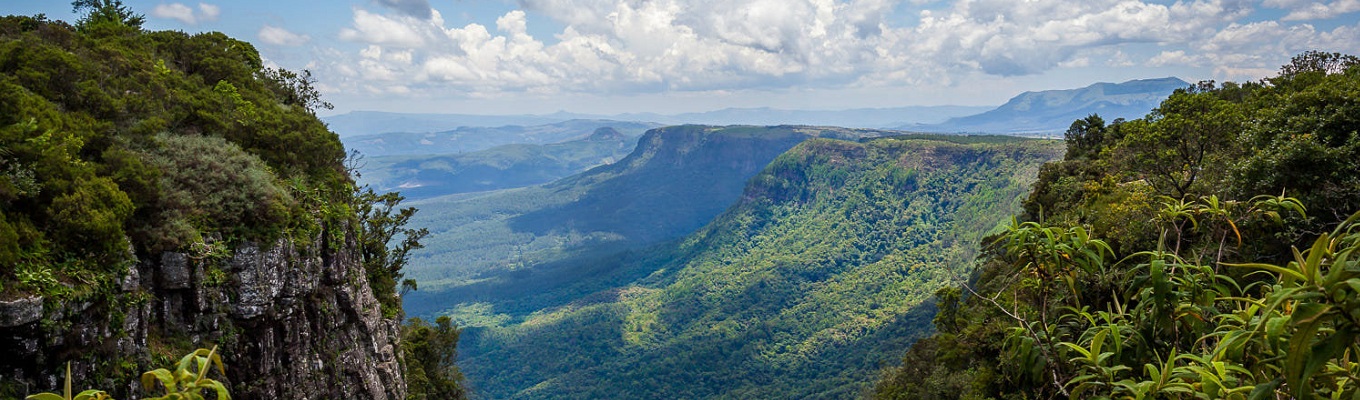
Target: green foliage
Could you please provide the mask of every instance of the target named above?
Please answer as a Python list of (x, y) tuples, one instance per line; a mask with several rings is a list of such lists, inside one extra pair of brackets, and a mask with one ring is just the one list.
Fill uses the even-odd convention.
[(270, 89), (284, 105), (300, 107), (313, 115), (317, 109), (325, 109), (330, 110), (335, 107), (331, 104), (321, 100), (320, 91), (313, 86), (316, 82), (309, 70), (304, 70), (300, 74), (280, 68), (276, 69), (269, 68), (261, 71), (260, 73)]
[(147, 399), (166, 400), (200, 400), (205, 399), (204, 392), (215, 393), (217, 399), (224, 400), (231, 399), (229, 394), (222, 382), (206, 377), (212, 366), (216, 366), (219, 375), (225, 375), (225, 371), (220, 355), (216, 351), (215, 345), (211, 350), (200, 348), (185, 356), (177, 363), (176, 368), (173, 372), (163, 368), (146, 372), (141, 378), (141, 383), (144, 388), (151, 390), (158, 384), (164, 389), (166, 395)]
[(403, 372), (408, 388), (408, 399), (416, 400), (435, 399), (466, 399), (467, 395), (463, 381), (463, 376), (456, 364), (457, 358), (457, 344), (461, 330), (452, 325), (451, 319), (446, 316), (440, 316), (433, 326), (419, 318), (411, 318), (402, 328), (402, 349), (405, 360)]
[[(358, 239), (362, 265), (365, 269), (370, 286), (381, 305), (384, 316), (391, 318), (401, 314), (401, 299), (397, 292), (397, 284), (403, 281), (402, 269), (408, 261), (410, 251), (423, 247), (419, 241), (429, 233), (427, 228), (414, 229), (405, 227), (417, 210), (412, 207), (399, 209), (395, 208), (404, 198), (395, 191), (378, 195), (370, 187), (356, 192), (354, 198), (354, 208), (359, 222)], [(394, 244), (393, 239), (400, 240)]]
[(170, 249), (181, 248), (202, 240), (197, 232), (218, 232), (229, 237), (267, 238), (278, 235), (287, 221), (288, 206), (293, 201), (287, 192), (277, 184), (277, 179), (261, 160), (222, 138), (203, 136), (178, 136), (162, 134), (154, 137), (161, 148), (145, 156), (147, 163), (161, 171), (159, 186), (161, 194), (156, 205), (157, 218), (164, 226), (149, 228), (164, 236), (147, 238), (151, 249)]
[[(331, 204), (347, 204), (353, 186), (343, 165), (343, 147), (310, 110), (285, 104), (286, 98), (319, 100), (305, 77), (265, 71), (253, 46), (218, 33), (141, 32), (142, 18), (116, 0), (80, 0), (72, 5), (83, 17), (76, 27), (38, 17), (0, 17), (0, 142), (0, 240), (0, 263), (25, 265), (27, 284), (7, 285), (18, 280), (14, 268), (0, 271), (4, 287), (32, 290), (48, 285), (45, 270), (58, 282), (96, 287), (122, 272), (133, 251), (145, 254), (187, 247), (217, 234), (232, 242), (244, 240), (267, 241), (315, 225), (313, 210)], [(284, 181), (303, 182), (304, 191), (320, 194), (310, 204), (299, 204), (279, 185)], [(349, 219), (348, 215), (327, 215), (333, 222)]]
[(1099, 155), (1090, 153), (1100, 151), (1105, 140), (1107, 126), (1104, 120), (1097, 115), (1093, 114), (1086, 118), (1074, 121), (1064, 135), (1069, 150), (1066, 154), (1066, 160), (1082, 158), (1093, 158)]
[[(883, 398), (1034, 397), (1117, 398), (1352, 398), (1360, 394), (1360, 366), (1353, 360), (1360, 351), (1360, 269), (1353, 254), (1360, 249), (1360, 182), (1354, 165), (1358, 123), (1350, 109), (1360, 95), (1352, 90), (1360, 79), (1354, 56), (1307, 52), (1282, 69), (1281, 75), (1255, 84), (1203, 84), (1175, 93), (1147, 118), (1115, 123), (1100, 130), (1091, 118), (1073, 123), (1066, 161), (1044, 166), (1026, 207), (1030, 221), (1017, 222), (982, 259), (976, 278), (960, 287), (972, 295), (947, 307), (950, 317), (936, 319), (940, 334), (919, 342), (874, 389)], [(949, 394), (932, 387), (941, 376), (955, 376)], [(1101, 140), (1092, 140), (1092, 131), (1102, 132)]]
[(92, 389), (84, 390), (72, 396), (72, 379), (70, 369), (70, 363), (67, 364), (64, 385), (63, 394), (48, 393), (41, 393), (27, 396), (25, 400), (104, 400), (112, 398), (107, 393), (101, 390)]
[(1224, 149), (1235, 141), (1246, 117), (1238, 104), (1221, 98), (1212, 81), (1204, 82), (1190, 88), (1176, 91), (1146, 118), (1119, 125), (1121, 140), (1112, 151), (1120, 163), (1129, 167), (1159, 191), (1179, 197), (1192, 196), (1203, 193), (1194, 186), (1203, 179), (1203, 174), (1215, 171), (1206, 167), (1213, 164), (1215, 155), (1222, 154)]
[[(117, 354), (113, 341), (126, 339), (123, 310), (134, 309), (151, 294), (122, 291), (121, 286), (135, 259), (157, 259), (161, 251), (179, 251), (201, 260), (220, 259), (245, 240), (268, 246), (287, 236), (300, 247), (319, 237), (332, 246), (358, 232), (358, 217), (351, 205), (356, 189), (344, 164), (344, 146), (313, 113), (324, 105), (309, 74), (266, 69), (254, 46), (218, 32), (143, 31), (144, 18), (116, 0), (82, 0), (72, 3), (81, 20), (74, 24), (26, 16), (0, 16), (0, 267), (0, 286), (6, 299), (43, 296), (45, 317), (33, 325), (44, 353), (58, 356), (0, 361), (0, 369), (19, 371), (56, 370), (55, 362), (83, 356), (116, 366), (104, 379), (124, 381), (145, 354)], [(387, 311), (395, 308), (395, 280), (376, 280)], [(229, 272), (210, 267), (201, 270), (208, 285), (230, 282)], [(100, 329), (92, 337), (70, 338), (72, 321)], [(165, 349), (151, 349), (155, 358)]]
[(84, 15), (77, 23), (77, 27), (84, 29), (91, 29), (110, 25), (119, 26), (124, 26), (140, 30), (141, 25), (145, 22), (145, 17), (140, 14), (135, 14), (118, 0), (74, 0), (72, 4), (73, 12)]
[[(140, 379), (144, 388), (151, 391), (158, 383), (164, 390), (166, 395), (158, 397), (146, 397), (146, 399), (167, 400), (200, 400), (205, 399), (203, 392), (215, 393), (218, 400), (230, 400), (230, 396), (222, 382), (206, 377), (212, 366), (216, 366), (219, 375), (225, 375), (225, 370), (215, 345), (211, 350), (200, 348), (184, 356), (177, 364), (174, 372), (163, 368), (145, 372)], [(112, 399), (107, 393), (101, 390), (89, 389), (72, 396), (72, 381), (69, 362), (66, 368), (64, 394), (42, 393), (26, 396), (27, 400), (99, 400)]]

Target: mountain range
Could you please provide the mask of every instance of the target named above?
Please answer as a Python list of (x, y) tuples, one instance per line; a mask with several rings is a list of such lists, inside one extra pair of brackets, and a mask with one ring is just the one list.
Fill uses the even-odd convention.
[(576, 119), (547, 124), (526, 126), (520, 125), (509, 125), (490, 127), (461, 127), (451, 130), (432, 132), (395, 132), (348, 137), (344, 139), (346, 147), (367, 157), (399, 155), (446, 155), (480, 151), (503, 145), (522, 144), (549, 144), (587, 138), (600, 128), (610, 128), (626, 136), (637, 137), (648, 129), (660, 126), (653, 123), (633, 122), (610, 120), (587, 120)]
[(1134, 80), (1121, 83), (1096, 83), (1080, 89), (1026, 92), (1012, 98), (1000, 107), (975, 115), (951, 118), (943, 123), (933, 124), (910, 124), (898, 126), (897, 129), (930, 132), (960, 132), (1014, 134), (1052, 133), (1065, 131), (1073, 121), (1097, 113), (1109, 122), (1118, 118), (1133, 119), (1144, 116), (1177, 89), (1186, 88), (1191, 84), (1177, 78), (1162, 78), (1158, 79)]
[(433, 155), (403, 155), (367, 157), (361, 161), (359, 183), (368, 185), (382, 192), (400, 191), (403, 196), (412, 200), (461, 193), (478, 192), (542, 184), (583, 171), (598, 165), (613, 163), (629, 154), (635, 146), (638, 136), (625, 135), (611, 127), (603, 127), (584, 138), (549, 144), (509, 144), (468, 153)]
[(597, 120), (634, 121), (665, 125), (699, 124), (706, 125), (808, 125), (876, 129), (903, 125), (940, 123), (951, 117), (972, 115), (992, 108), (984, 106), (945, 106), (918, 106), (883, 108), (865, 108), (838, 110), (796, 110), (768, 108), (727, 108), (713, 111), (672, 114), (650, 113), (629, 113), (608, 115), (561, 112), (539, 115), (413, 114), (369, 111), (357, 111), (322, 118), (332, 130), (348, 141), (354, 136), (388, 133), (424, 133), (448, 131), (472, 127), (530, 126), (555, 124), (575, 120)]
[(1065, 131), (1073, 120), (1097, 113), (1109, 121), (1119, 118), (1131, 119), (1143, 116), (1176, 89), (1191, 85), (1177, 77), (1134, 80), (1121, 83), (1097, 83), (1078, 89), (1050, 90), (1021, 93), (998, 107), (972, 106), (923, 106), (834, 110), (797, 110), (766, 108), (729, 108), (705, 112), (673, 114), (639, 113), (600, 115), (561, 112), (542, 115), (409, 114), (363, 111), (347, 113), (323, 118), (331, 129), (345, 138), (347, 143), (357, 143), (361, 140), (373, 140), (373, 135), (360, 139), (351, 137), (389, 133), (397, 133), (417, 138), (429, 133), (456, 131), (479, 127), (499, 127), (511, 131), (525, 127), (560, 124), (569, 121), (635, 121), (658, 125), (700, 124), (709, 125), (805, 125), (949, 133), (961, 132), (1009, 134), (1055, 133)]

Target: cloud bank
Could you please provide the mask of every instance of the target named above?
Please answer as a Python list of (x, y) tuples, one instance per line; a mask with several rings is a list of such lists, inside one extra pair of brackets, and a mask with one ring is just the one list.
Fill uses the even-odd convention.
[[(376, 0), (395, 13), (354, 8), (352, 24), (338, 34), (341, 39), (359, 44), (363, 51), (344, 55), (331, 67), (353, 91), (404, 93), (425, 88), (474, 96), (501, 93), (608, 93), (876, 86), (946, 85), (969, 76), (1013, 77), (1040, 74), (1063, 68), (1144, 66), (1211, 68), (1224, 78), (1264, 77), (1297, 52), (1314, 49), (1355, 53), (1360, 49), (1360, 22), (1341, 23), (1325, 29), (1314, 23), (1360, 11), (1360, 0), (1338, 0), (1328, 3), (1287, 0), (1267, 0), (1259, 5), (1245, 0), (1202, 0), (1167, 2), (1124, 0), (1057, 1), (962, 0), (944, 4), (928, 1), (852, 0), (518, 0), (517, 8), (501, 15), (492, 27), (479, 24), (452, 26), (424, 0)], [(528, 28), (529, 14), (548, 18), (563, 27), (550, 37), (533, 36)], [(1266, 11), (1284, 14), (1283, 18), (1261, 19)]]

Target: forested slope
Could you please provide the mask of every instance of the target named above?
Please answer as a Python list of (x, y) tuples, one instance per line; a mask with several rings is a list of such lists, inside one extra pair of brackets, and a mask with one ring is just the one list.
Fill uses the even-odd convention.
[[(210, 376), (237, 397), (333, 397), (402, 398), (408, 393), (401, 364), (400, 311), (395, 285), (401, 279), (399, 253), (388, 254), (388, 239), (401, 239), (405, 212), (395, 209), (397, 197), (358, 191), (347, 172), (342, 144), (313, 113), (322, 103), (308, 73), (266, 68), (252, 44), (221, 34), (142, 30), (143, 17), (115, 1), (74, 1), (81, 19), (74, 24), (26, 16), (0, 16), (0, 354), (0, 398), (14, 398), (56, 388), (64, 374), (74, 379), (76, 389), (100, 388), (120, 398), (146, 393), (136, 383), (142, 372), (168, 366), (196, 348), (214, 348), (229, 367)], [(428, 370), (432, 381), (445, 371)]]
[(426, 211), (414, 218), (412, 225), (431, 229), (426, 248), (413, 254), (409, 275), (420, 281), (422, 289), (407, 296), (405, 306), (415, 315), (427, 315), (447, 310), (463, 302), (493, 302), (501, 312), (522, 315), (547, 306), (557, 306), (576, 297), (635, 278), (618, 276), (616, 264), (636, 250), (692, 233), (720, 213), (739, 197), (746, 182), (780, 154), (799, 143), (814, 137), (858, 138), (883, 135), (885, 131), (793, 126), (765, 127), (714, 127), (690, 125), (653, 129), (640, 139), (635, 150), (619, 161), (545, 185), (517, 189), (470, 198), (436, 198), (415, 203)]
[(1275, 77), (1243, 84), (1205, 82), (1176, 92), (1143, 119), (1107, 122), (1094, 115), (1071, 124), (1064, 161), (1045, 165), (1017, 223), (989, 241), (977, 274), (964, 285), (939, 291), (940, 311), (934, 321), (939, 333), (918, 342), (875, 388), (880, 398), (1352, 398), (1359, 393), (1360, 271), (1354, 254), (1360, 247), (1356, 212), (1360, 210), (1360, 66), (1352, 56), (1312, 52), (1298, 56)]
[(491, 398), (694, 398), (718, 396), (753, 398), (855, 397), (872, 382), (868, 377), (916, 337), (928, 332), (929, 294), (964, 272), (982, 234), (1000, 228), (1007, 213), (1016, 211), (1039, 165), (1058, 156), (1056, 143), (1003, 138), (905, 136), (859, 142), (825, 139), (807, 140), (774, 160), (746, 186), (739, 201), (707, 226), (682, 241), (617, 261), (617, 269), (647, 272), (643, 277), (560, 306), (535, 312), (521, 321), (501, 320), (500, 326), (468, 329), (462, 349), (470, 384)]

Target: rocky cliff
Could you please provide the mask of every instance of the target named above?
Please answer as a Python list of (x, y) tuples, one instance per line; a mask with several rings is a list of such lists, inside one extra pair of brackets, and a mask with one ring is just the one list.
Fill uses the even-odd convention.
[(62, 303), (33, 296), (0, 303), (0, 345), (7, 357), (0, 358), (0, 394), (19, 395), (59, 389), (61, 365), (70, 360), (76, 387), (105, 389), (118, 398), (134, 398), (145, 393), (137, 382), (140, 372), (156, 368), (173, 368), (174, 361), (194, 348), (218, 346), (226, 366), (225, 382), (234, 398), (347, 399), (403, 399), (406, 389), (398, 360), (399, 320), (384, 319), (359, 262), (353, 232), (345, 233), (342, 240), (322, 240), (329, 235), (325, 231), (309, 242), (284, 239), (265, 245), (247, 242), (230, 249), (204, 249), (196, 254), (171, 252), (130, 263), (126, 277), (105, 293), (92, 295), (88, 301)]

